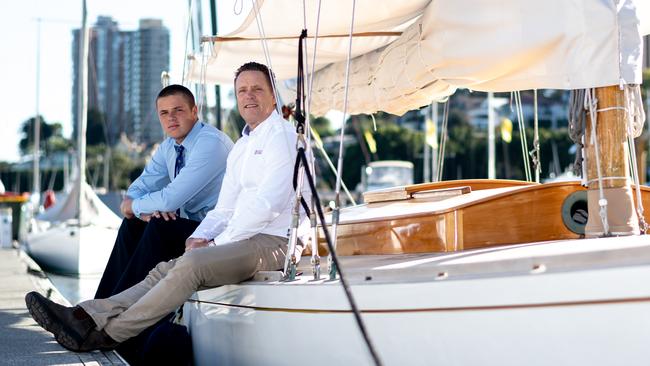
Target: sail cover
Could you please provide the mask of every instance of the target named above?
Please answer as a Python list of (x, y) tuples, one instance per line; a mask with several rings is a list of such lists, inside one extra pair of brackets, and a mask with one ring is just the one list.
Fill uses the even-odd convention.
[[(355, 33), (401, 31), (400, 36), (373, 36), (355, 37), (352, 47), (348, 112), (353, 114), (383, 111), (399, 115), (432, 102), (444, 100), (458, 88), (496, 92), (542, 88), (571, 89), (641, 83), (643, 35), (650, 33), (650, 6), (642, 0), (502, 0), (498, 2), (485, 0), (432, 1), (357, 1), (355, 12)], [(311, 109), (312, 114), (323, 115), (331, 109), (342, 110), (347, 49), (347, 38), (318, 39), (318, 44)], [(252, 60), (266, 63), (261, 40), (219, 41), (213, 43), (209, 55), (196, 55), (190, 65), (188, 75), (191, 80), (231, 84), (234, 70), (244, 62)], [(258, 1), (260, 17), (267, 38), (298, 36), (303, 26), (303, 1)], [(297, 55), (297, 39), (267, 39), (271, 64), (279, 80), (295, 78)], [(319, 36), (348, 34), (351, 18), (351, 1), (322, 1)], [(254, 38), (260, 36), (254, 8), (239, 28), (226, 37)], [(313, 36), (318, 1), (307, 1), (308, 29)], [(307, 56), (311, 63), (311, 49)]]
[[(81, 226), (91, 225), (117, 229), (120, 225), (121, 219), (106, 206), (95, 193), (90, 185), (84, 182), (81, 186), (81, 209), (83, 212)], [(78, 206), (80, 190), (77, 178), (71, 189), (63, 199), (59, 200), (51, 207), (36, 217), (38, 220), (56, 223), (65, 221), (77, 218), (79, 210)]]

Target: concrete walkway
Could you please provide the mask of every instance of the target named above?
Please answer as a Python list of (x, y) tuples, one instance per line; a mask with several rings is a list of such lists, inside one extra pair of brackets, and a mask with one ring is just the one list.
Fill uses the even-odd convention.
[(38, 326), (27, 311), (24, 300), (25, 294), (30, 291), (38, 291), (59, 303), (67, 304), (67, 302), (52, 285), (40, 269), (27, 255), (16, 249), (0, 249), (0, 365), (126, 365), (114, 352), (104, 352), (76, 353), (68, 351), (59, 345), (55, 340), (52, 334)]

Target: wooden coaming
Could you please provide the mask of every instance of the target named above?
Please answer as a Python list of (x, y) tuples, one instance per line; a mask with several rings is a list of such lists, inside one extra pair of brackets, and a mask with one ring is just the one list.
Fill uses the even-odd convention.
[[(420, 253), (430, 252), (445, 252), (510, 244), (565, 239), (575, 239), (581, 237), (566, 228), (562, 221), (561, 211), (564, 200), (571, 193), (586, 189), (577, 182), (561, 182), (538, 185), (519, 182), (508, 187), (479, 192), (448, 199), (444, 202), (427, 203), (416, 200), (398, 201), (358, 206), (341, 210), (341, 219), (338, 227), (337, 252), (341, 255)], [(643, 206), (650, 208), (650, 188), (642, 187)], [(444, 187), (472, 185), (472, 180), (445, 182)], [(319, 238), (319, 251), (323, 256), (327, 251), (322, 232)], [(378, 214), (373, 217), (370, 212)], [(647, 213), (646, 220), (650, 217)]]

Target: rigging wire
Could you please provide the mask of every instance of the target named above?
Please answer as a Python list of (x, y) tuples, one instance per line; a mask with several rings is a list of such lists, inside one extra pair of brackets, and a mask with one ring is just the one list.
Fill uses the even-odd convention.
[(189, 5), (187, 23), (187, 27), (185, 39), (185, 49), (183, 57), (183, 70), (182, 74), (181, 85), (185, 85), (185, 79), (187, 70), (188, 48), (188, 44), (189, 44), (188, 40), (192, 26), (193, 11), (194, 5), (194, 0), (189, 0)]
[[(313, 49), (311, 73), (309, 73), (309, 85), (307, 89), (307, 96), (306, 109), (310, 110), (313, 86), (313, 80), (315, 71), (316, 63), (317, 48), (319, 36), (319, 31), (321, 8), (321, 0), (319, 0), (316, 21), (316, 30), (314, 36), (314, 44)], [(339, 174), (323, 146), (317, 139), (313, 139), (317, 147), (326, 161), (329, 167), (337, 179), (338, 179)], [(346, 184), (342, 181), (340, 181), (348, 199), (353, 205), (357, 204), (354, 198), (350, 192)], [(309, 128), (308, 129), (309, 136), (311, 142), (311, 136), (317, 136), (311, 124), (308, 124)], [(311, 164), (312, 171), (315, 171), (313, 163), (315, 157), (312, 153), (311, 157), (312, 159), (312, 166)], [(311, 146), (309, 144), (308, 153)], [(308, 119), (309, 117), (309, 113), (307, 113)]]
[(584, 107), (589, 110), (591, 124), (590, 139), (591, 144), (594, 146), (594, 151), (597, 175), (599, 197), (598, 204), (600, 208), (599, 212), (603, 227), (603, 236), (610, 236), (609, 224), (607, 214), (607, 207), (608, 203), (606, 198), (604, 197), (603, 180), (600, 161), (600, 152), (598, 142), (596, 135), (597, 123), (597, 113), (596, 109), (598, 101), (595, 96), (595, 89), (587, 89), (585, 93)]
[[(342, 270), (336, 254), (336, 225), (339, 223), (334, 221), (334, 216), (338, 222), (338, 211), (340, 207), (340, 193), (342, 180), (343, 136), (345, 128), (345, 117), (347, 110), (349, 83), (349, 71), (351, 56), (352, 40), (355, 12), (356, 0), (352, 1), (352, 16), (350, 30), (346, 74), (344, 108), (343, 113), (343, 123), (341, 129), (341, 138), (339, 148), (339, 156), (337, 173), (336, 196), (336, 205), (333, 217), (333, 230), (334, 241), (330, 236), (320, 203), (315, 205), (330, 252), (329, 259), (333, 265), (329, 267), (335, 271), (330, 271), (330, 278), (337, 273), (360, 331), (375, 365), (380, 366), (382, 363), (367, 331), (359, 310), (346, 278)], [(305, 102), (304, 78), (302, 46), (306, 49), (306, 8), (303, 2), (303, 10), (305, 27), (301, 35), (301, 42), (299, 52), (298, 85), (296, 108), (296, 119), (298, 123), (297, 129), (300, 129), (301, 117), (299, 113), (301, 109), (301, 102)], [(311, 173), (310, 164), (305, 154), (305, 146), (298, 146), (298, 158), (302, 163), (302, 167), (306, 175), (312, 194), (313, 202), (320, 202), (313, 177)], [(311, 98), (311, 89), (313, 81), (313, 67), (310, 77), (308, 94)], [(311, 215), (309, 211), (303, 201), (303, 206), (307, 215)], [(315, 67), (315, 46), (313, 63)], [(302, 187), (298, 186), (297, 191), (300, 191)], [(319, 3), (319, 18), (320, 16), (320, 1)], [(301, 132), (305, 133), (303, 125)]]
[[(313, 137), (311, 123), (311, 101), (313, 81), (316, 59), (320, 20), (321, 0), (319, 0), (317, 10), (316, 25), (311, 73), (310, 72), (308, 57), (307, 39), (304, 39), (304, 47), (305, 51), (304, 60), (307, 75), (309, 75), (309, 79), (307, 89), (305, 106), (306, 122), (306, 130), (307, 152), (309, 156), (309, 169), (315, 173), (315, 158), (312, 147)], [(310, 203), (310, 213), (309, 217), (310, 221), (311, 246), (312, 254), (311, 258), (312, 272), (314, 280), (320, 280), (321, 276), (321, 259), (318, 250), (318, 232), (317, 221), (315, 213), (316, 206), (321, 204), (312, 195)], [(303, 11), (304, 29), (307, 29), (307, 14), (306, 1), (303, 0)]]
[(264, 28), (263, 22), (260, 15), (260, 11), (258, 5), (257, 0), (251, 0), (255, 14), (256, 23), (257, 25), (264, 54), (269, 71), (269, 77), (271, 81), (273, 91), (276, 102), (276, 108), (277, 112), (281, 114), (280, 99), (278, 95), (275, 79), (272, 73), (273, 68), (267, 42), (266, 43), (267, 37)]
[(520, 137), (520, 142), (522, 150), (522, 160), (523, 160), (525, 176), (527, 181), (532, 181), (532, 177), (528, 155), (528, 146), (525, 131), (525, 124), (522, 104), (520, 91), (513, 92), (515, 101), (515, 107), (517, 115)]
[(640, 92), (640, 86), (636, 86), (626, 85), (624, 90), (625, 99), (627, 107), (625, 110), (628, 116), (627, 123), (628, 134), (627, 138), (630, 154), (629, 159), (632, 166), (632, 175), (635, 186), (636, 200), (636, 208), (640, 231), (644, 234), (648, 231), (648, 225), (644, 218), (644, 210), (641, 192), (636, 152), (636, 148), (634, 138), (642, 133), (643, 125), (645, 120), (645, 116), (642, 105), (642, 100)]
[[(346, 59), (346, 66), (344, 88), (344, 104), (341, 127), (340, 131), (339, 150), (337, 166), (337, 170), (338, 174), (335, 186), (335, 206), (332, 215), (333, 247), (336, 248), (337, 238), (337, 231), (339, 219), (340, 207), (340, 194), (342, 177), (344, 146), (344, 140), (346, 123), (346, 119), (348, 103), (349, 81), (349, 73), (351, 58), (352, 41), (355, 15), (356, 0), (352, 0), (352, 12), (349, 35), (348, 38), (348, 53)], [(332, 257), (331, 255), (327, 258), (330, 265), (330, 279), (335, 279), (337, 269), (334, 263), (332, 263)]]
[(437, 166), (437, 180), (438, 182), (442, 181), (443, 175), (444, 163), (444, 159), (446, 146), (446, 142), (448, 138), (448, 127), (449, 107), (449, 103), (450, 99), (447, 99), (444, 106), (443, 119), (442, 123), (440, 140), (438, 157)]
[(200, 47), (201, 47), (201, 59), (200, 78), (200, 82), (198, 90), (197, 100), (198, 108), (198, 115), (201, 116), (203, 115), (203, 108), (207, 101), (207, 87), (206, 89), (207, 81), (207, 65), (208, 53), (206, 49), (210, 49), (208, 48), (206, 43), (202, 43)]
[(585, 115), (584, 111), (585, 89), (578, 89), (576, 90), (571, 90), (569, 98), (568, 129), (570, 138), (576, 146), (576, 157), (573, 166), (573, 170), (575, 174), (581, 176), (582, 180), (581, 185), (586, 186), (586, 179), (584, 160), (583, 158), (584, 154)]
[(540, 183), (541, 164), (540, 155), (539, 131), (538, 114), (538, 100), (537, 89), (533, 89), (534, 103), (534, 127), (533, 150), (530, 152), (533, 163), (533, 168), (535, 172), (535, 182)]

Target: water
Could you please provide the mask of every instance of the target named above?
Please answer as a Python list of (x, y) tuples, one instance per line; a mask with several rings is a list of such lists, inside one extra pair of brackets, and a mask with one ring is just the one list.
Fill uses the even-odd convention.
[(101, 274), (81, 277), (64, 276), (46, 272), (47, 276), (58, 290), (71, 304), (75, 305), (81, 301), (82, 301), (94, 298), (95, 293), (101, 278)]

